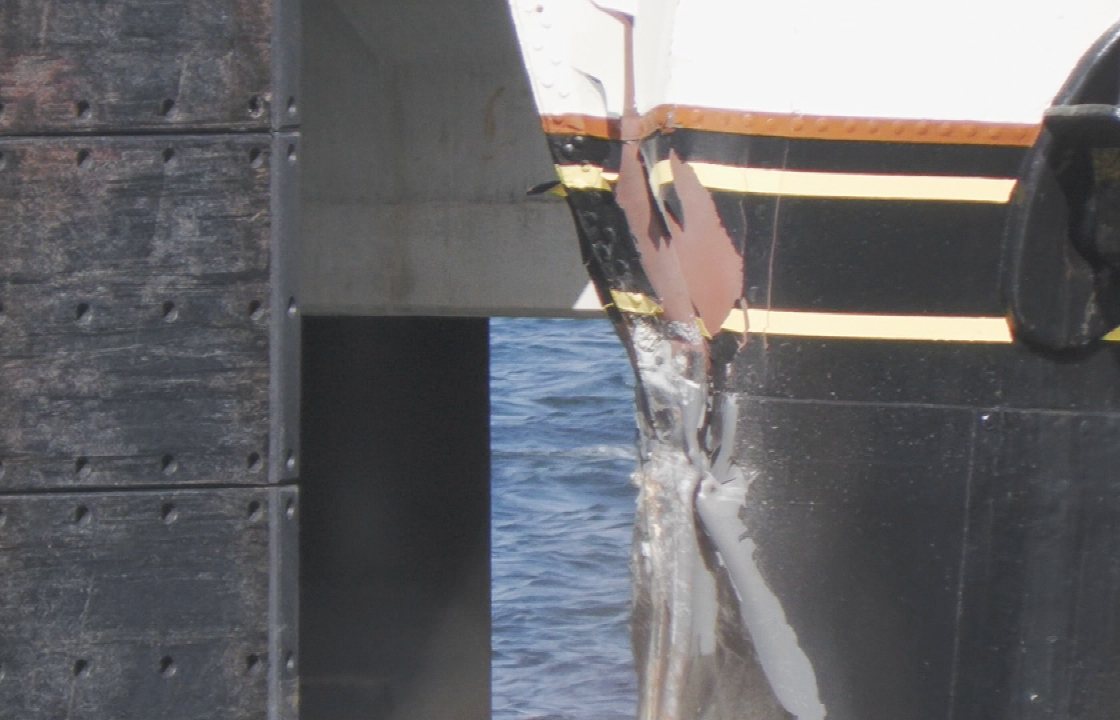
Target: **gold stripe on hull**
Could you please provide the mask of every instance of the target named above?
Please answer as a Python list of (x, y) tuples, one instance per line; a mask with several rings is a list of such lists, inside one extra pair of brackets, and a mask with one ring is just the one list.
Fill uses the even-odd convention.
[[(1003, 204), (1009, 202), (1016, 180), (1008, 178), (914, 175), (857, 174), (727, 166), (713, 163), (689, 162), (688, 166), (695, 172), (701, 184), (710, 190), (739, 193), (797, 197), (856, 199), (939, 201)], [(672, 172), (668, 160), (656, 163), (651, 174), (651, 182), (658, 187), (673, 182)]]
[[(731, 310), (721, 327), (722, 331), (767, 335), (844, 339), (972, 343), (1007, 344), (1014, 340), (1005, 317), (875, 314), (824, 312), (751, 308), (746, 311), (737, 308)], [(654, 299), (642, 293), (611, 290), (613, 305), (622, 313), (645, 316), (661, 315), (662, 309)]]
[(574, 165), (555, 165), (558, 177), (565, 188), (576, 190), (590, 190), (609, 191), (613, 189), (613, 183), (617, 181), (617, 173), (606, 171), (601, 167), (588, 164)]
[[(1008, 204), (1016, 183), (1015, 179), (951, 176), (857, 174), (785, 170), (729, 166), (712, 163), (689, 162), (701, 184), (709, 190), (738, 193), (795, 197), (962, 202), (998, 204)], [(574, 190), (611, 191), (618, 174), (593, 165), (580, 165), (556, 165), (556, 171), (564, 187)], [(656, 163), (651, 173), (651, 181), (657, 188), (671, 183), (673, 179), (668, 160)]]
[[(1009, 344), (1015, 341), (1006, 317), (879, 314), (828, 312), (750, 308), (745, 311), (736, 308), (731, 310), (720, 329), (726, 332), (831, 339), (985, 344)], [(613, 305), (622, 313), (645, 316), (657, 316), (664, 312), (656, 300), (642, 293), (611, 290)], [(1104, 342), (1120, 342), (1120, 327), (1101, 337)], [(698, 325), (705, 337), (711, 337), (698, 319)]]
[(640, 315), (660, 315), (663, 311), (660, 305), (652, 298), (642, 293), (611, 290), (612, 304), (621, 312)]
[(740, 333), (748, 329), (751, 334), (844, 339), (1003, 344), (1012, 343), (1012, 336), (1006, 319), (1001, 317), (863, 314), (755, 309), (746, 310), (746, 327), (743, 311), (738, 309), (732, 311), (722, 326), (723, 330)]

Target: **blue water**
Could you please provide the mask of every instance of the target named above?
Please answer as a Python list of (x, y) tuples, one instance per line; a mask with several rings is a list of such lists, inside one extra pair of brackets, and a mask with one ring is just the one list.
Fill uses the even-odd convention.
[(498, 720), (631, 720), (635, 714), (635, 678), (629, 642), (629, 550), (636, 492), (628, 479), (635, 465), (635, 431), (632, 374), (624, 351), (607, 320), (494, 319), (491, 323), (493, 717)]

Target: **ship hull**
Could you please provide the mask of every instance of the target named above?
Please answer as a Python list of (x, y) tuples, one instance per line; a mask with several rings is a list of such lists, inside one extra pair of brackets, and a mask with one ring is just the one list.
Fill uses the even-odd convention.
[(671, 103), (642, 109), (641, 13), (611, 9), (623, 32), (623, 65), (618, 116), (546, 113), (555, 99), (539, 91), (538, 102), (590, 276), (635, 366), (641, 444), (633, 567), (635, 582), (633, 633), (642, 719), (726, 718), (819, 720), (1116, 717), (1120, 704), (1120, 487), (1113, 470), (1120, 456), (1120, 348), (1096, 335), (1083, 343), (1049, 345), (1018, 332), (1034, 322), (1007, 293), (1074, 294), (1078, 272), (1100, 280), (1066, 249), (1045, 282), (1019, 276), (1025, 244), (1007, 232), (1036, 204), (1024, 174), (1049, 147), (1049, 136), (1024, 95), (1015, 112), (906, 116), (777, 113), (764, 107), (700, 108)]

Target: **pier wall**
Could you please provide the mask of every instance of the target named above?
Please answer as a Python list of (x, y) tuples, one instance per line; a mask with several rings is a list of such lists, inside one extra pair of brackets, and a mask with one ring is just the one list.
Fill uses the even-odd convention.
[(53, 0), (18, 0), (0, 5), (0, 718), (327, 718), (479, 718), (489, 717), (489, 475), (487, 315), (576, 315), (579, 302), (594, 309), (565, 202), (552, 195), (527, 197), (526, 188), (554, 177), (504, 6), (345, 0)]

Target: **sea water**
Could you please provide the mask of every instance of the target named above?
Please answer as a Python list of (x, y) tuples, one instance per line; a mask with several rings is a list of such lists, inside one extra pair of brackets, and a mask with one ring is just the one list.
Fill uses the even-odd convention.
[(622, 347), (606, 319), (571, 320), (494, 318), (491, 324), (493, 718), (497, 720), (629, 720), (635, 716), (636, 686), (628, 632), (630, 605), (629, 557), (636, 492), (629, 479), (636, 463), (632, 372)]

